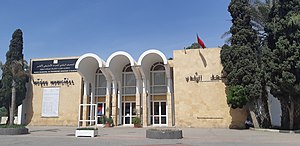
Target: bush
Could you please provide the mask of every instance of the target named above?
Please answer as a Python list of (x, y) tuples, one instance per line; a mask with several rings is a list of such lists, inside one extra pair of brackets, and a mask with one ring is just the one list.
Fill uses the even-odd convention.
[(227, 96), (227, 103), (234, 109), (238, 107), (241, 108), (248, 102), (248, 99), (246, 98), (245, 91), (244, 87), (239, 85), (233, 85), (235, 86), (230, 86), (229, 89)]
[(113, 124), (111, 123), (113, 123), (113, 119), (110, 117), (105, 119), (105, 123)]
[(139, 117), (135, 117), (132, 119), (132, 123), (135, 124), (140, 125), (141, 123), (141, 118)]
[(12, 125), (0, 124), (0, 128), (25, 128), (25, 125)]
[(8, 116), (7, 113), (7, 112), (6, 108), (2, 107), (0, 109), (0, 117), (7, 116)]

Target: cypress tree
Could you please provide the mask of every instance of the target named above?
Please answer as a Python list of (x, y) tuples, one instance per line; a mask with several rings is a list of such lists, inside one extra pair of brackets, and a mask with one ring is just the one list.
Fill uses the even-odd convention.
[(266, 29), (267, 34), (268, 32), (268, 48), (265, 48), (264, 53), (265, 51), (264, 59), (266, 63), (267, 76), (269, 81), (270, 90), (273, 95), (280, 100), (281, 104), (282, 113), (281, 120), (281, 125), (283, 129), (293, 129), (297, 127), (294, 123), (294, 113), (296, 109), (294, 104), (299, 103), (300, 91), (300, 26), (299, 22), (300, 14), (300, 0), (279, 0), (272, 8), (269, 16), (269, 20)]
[(257, 120), (260, 127), (270, 127), (270, 120), (268, 112), (268, 108), (266, 106), (266, 95), (264, 91), (264, 86), (262, 85), (263, 79), (263, 73), (259, 61), (259, 47), (260, 43), (256, 32), (251, 25), (250, 5), (248, 0), (231, 0), (228, 10), (232, 17), (232, 25), (230, 29), (230, 32), (232, 35), (230, 39), (230, 45), (224, 45), (221, 50), (221, 62), (223, 66), (223, 74), (226, 78), (225, 79), (225, 83), (227, 86), (227, 101), (229, 105), (233, 108), (242, 107), (246, 105), (249, 105), (251, 111), (253, 111), (256, 115)]
[[(17, 29), (13, 34), (10, 43), (8, 52), (6, 54), (6, 61), (4, 65), (2, 67), (3, 72), (2, 75), (2, 87), (0, 91), (2, 94), (1, 102), (5, 105), (4, 106), (9, 112), (10, 118), (9, 116), (10, 125), (12, 125), (14, 112), (17, 106), (21, 104), (26, 95), (26, 82), (28, 81), (28, 77), (24, 70), (23, 49), (23, 34), (21, 30), (22, 29)], [(16, 96), (14, 97), (16, 97), (12, 103), (12, 97)], [(12, 90), (15, 94), (14, 96), (12, 96)]]

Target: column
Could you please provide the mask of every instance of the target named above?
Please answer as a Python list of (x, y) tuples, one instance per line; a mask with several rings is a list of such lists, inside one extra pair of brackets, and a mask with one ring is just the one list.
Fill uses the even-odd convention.
[(117, 97), (116, 93), (117, 89), (117, 82), (115, 81), (113, 81), (112, 97), (112, 108), (111, 106), (112, 110), (112, 116), (114, 125), (117, 125)]
[(107, 80), (106, 95), (106, 100), (105, 101), (106, 105), (105, 110), (105, 114), (108, 118), (111, 114), (110, 110), (111, 110), (110, 106), (111, 100), (110, 96), (111, 94), (111, 82), (112, 84), (111, 80)]
[(140, 92), (141, 80), (142, 79), (138, 78), (136, 80), (136, 111), (137, 117), (140, 117), (141, 115), (141, 97)]
[(144, 79), (142, 79), (142, 98), (143, 102), (142, 100), (143, 104), (143, 115), (142, 119), (143, 123), (143, 126), (148, 126), (148, 115), (149, 117), (148, 112), (148, 108), (147, 103), (148, 103), (147, 99), (148, 93), (147, 95), (146, 84), (146, 80)]
[(118, 81), (118, 90), (119, 88), (117, 95), (117, 101), (118, 99), (117, 103), (117, 107), (118, 109), (117, 113), (117, 117), (118, 121), (117, 119), (118, 123), (117, 123), (119, 126), (122, 122), (122, 94), (121, 90), (122, 88), (121, 83), (122, 82)]
[(167, 107), (168, 119), (167, 123), (168, 127), (171, 127), (172, 126), (173, 116), (172, 107), (173, 99), (172, 101), (171, 86), (171, 78), (167, 78)]
[[(88, 82), (84, 80), (84, 87), (83, 100), (81, 104), (87, 104), (88, 98), (88, 94), (87, 96), (89, 89)], [(82, 114), (82, 120), (84, 120), (88, 119), (88, 116), (87, 111), (88, 113), (87, 108), (87, 106), (83, 106), (79, 105), (81, 106), (80, 108), (82, 108), (82, 113), (80, 113), (81, 112), (79, 108), (79, 118), (80, 120), (81, 116)], [(82, 126), (86, 126), (87, 124), (88, 123), (84, 122), (83, 121)]]

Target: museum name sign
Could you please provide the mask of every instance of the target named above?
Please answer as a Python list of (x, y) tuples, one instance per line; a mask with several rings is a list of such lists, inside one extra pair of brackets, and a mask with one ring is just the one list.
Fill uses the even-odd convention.
[(197, 83), (202, 82), (210, 82), (215, 81), (222, 80), (222, 79), (221, 75), (217, 74), (213, 74), (210, 76), (210, 80), (204, 80), (202, 79), (202, 75), (199, 75), (196, 71), (195, 74), (190, 76), (185, 77), (186, 81), (186, 82), (193, 81)]
[(33, 61), (32, 64), (32, 74), (37, 74), (54, 73), (60, 73), (73, 72), (77, 72), (77, 69), (76, 71), (75, 66), (77, 59), (64, 59), (60, 60), (51, 60)]
[(36, 86), (46, 87), (49, 86), (65, 86), (69, 87), (71, 85), (75, 85), (74, 81), (68, 78), (65, 78), (61, 80), (57, 80), (45, 81), (41, 79), (33, 80), (33, 84)]

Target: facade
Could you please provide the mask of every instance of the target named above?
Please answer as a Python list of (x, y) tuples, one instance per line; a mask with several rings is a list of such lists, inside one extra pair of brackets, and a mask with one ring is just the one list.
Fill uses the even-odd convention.
[(31, 69), (31, 82), (28, 86), (27, 95), (23, 104), (23, 118), (26, 124), (35, 125), (77, 125), (78, 117), (78, 106), (81, 102), (82, 89), (82, 78), (77, 72), (75, 68), (75, 64), (78, 58), (79, 57), (68, 57), (64, 58), (31, 59), (30, 63)]
[(212, 48), (210, 49), (176, 50), (173, 52), (174, 60), (168, 60), (164, 54), (158, 50), (150, 50), (146, 51), (136, 60), (131, 57), (127, 52), (121, 51), (116, 52), (110, 55), (106, 62), (96, 54), (90, 53), (85, 54), (79, 57), (69, 58), (37, 59), (31, 60), (32, 72), (32, 81), (29, 87), (28, 97), (26, 100), (26, 123), (33, 125), (74, 125), (83, 126), (96, 124), (100, 125), (104, 124), (102, 119), (105, 117), (112, 117), (115, 126), (133, 126), (132, 119), (135, 117), (141, 117), (143, 127), (151, 126), (178, 127), (243, 127), (247, 114), (245, 109), (230, 109), (226, 102), (225, 86), (222, 80), (220, 58), (220, 48)]
[(176, 126), (183, 127), (195, 127), (212, 128), (223, 127), (221, 128), (230, 127), (235, 128), (242, 127), (246, 118), (247, 114), (245, 109), (233, 109), (228, 107), (226, 99), (225, 86), (222, 80), (222, 67), (220, 59), (220, 48), (213, 48), (209, 49), (203, 49), (177, 50), (173, 52), (174, 59), (173, 63), (174, 81), (174, 94)]

